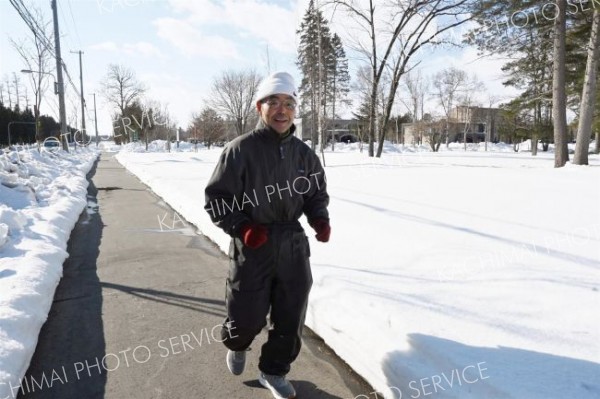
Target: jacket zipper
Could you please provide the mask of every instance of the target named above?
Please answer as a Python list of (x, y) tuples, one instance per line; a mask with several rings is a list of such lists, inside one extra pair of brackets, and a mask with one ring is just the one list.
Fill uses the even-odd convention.
[[(284, 205), (282, 200), (280, 200), (278, 204), (277, 215), (278, 218), (281, 222), (284, 218)], [(285, 158), (284, 154), (283, 143), (279, 142), (279, 148), (280, 160), (284, 160)], [(282, 177), (282, 175), (286, 175), (286, 173), (281, 174), (284, 169), (284, 165), (280, 165), (278, 169), (278, 178)], [(288, 178), (286, 177), (288, 176), (283, 176), (284, 177)]]

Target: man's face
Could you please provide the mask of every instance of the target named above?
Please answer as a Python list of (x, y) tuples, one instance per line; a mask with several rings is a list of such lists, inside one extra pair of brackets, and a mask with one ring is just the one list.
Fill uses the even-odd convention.
[(281, 94), (270, 96), (263, 100), (257, 103), (257, 109), (264, 123), (272, 128), (280, 134), (284, 133), (289, 130), (293, 122), (295, 114), (296, 104), (295, 100), (290, 96)]

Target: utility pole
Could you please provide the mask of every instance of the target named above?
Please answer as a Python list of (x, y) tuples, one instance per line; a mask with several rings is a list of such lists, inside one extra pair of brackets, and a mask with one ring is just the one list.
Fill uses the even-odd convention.
[(80, 99), (81, 103), (82, 123), (82, 134), (84, 138), (87, 134), (86, 130), (85, 117), (85, 104), (83, 86), (82, 62), (82, 56), (83, 52), (81, 51), (71, 51), (71, 53), (74, 53), (79, 54), (80, 77)]
[(97, 122), (96, 103), (96, 93), (93, 93), (94, 101), (94, 112), (95, 130), (95, 135), (96, 147), (98, 147), (98, 133)]
[(57, 5), (57, 0), (51, 0), (51, 5), (53, 13), (55, 48), (57, 78), (59, 102), (59, 111), (61, 131), (61, 141), (63, 146), (63, 150), (69, 151), (68, 143), (65, 104), (64, 91), (64, 84), (62, 72), (62, 62), (60, 46), (60, 36), (58, 24)]

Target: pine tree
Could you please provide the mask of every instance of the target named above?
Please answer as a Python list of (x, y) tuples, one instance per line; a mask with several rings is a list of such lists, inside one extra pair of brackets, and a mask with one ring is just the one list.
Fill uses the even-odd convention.
[[(336, 116), (336, 106), (338, 101), (343, 103), (348, 104), (348, 97), (350, 82), (350, 78), (348, 70), (348, 62), (341, 40), (335, 32), (331, 40), (332, 50), (329, 59), (330, 92), (331, 96), (330, 102), (332, 107), (332, 119), (335, 120)], [(332, 140), (332, 151), (334, 148), (334, 144), (335, 140)]]
[(311, 137), (312, 147), (314, 150), (317, 140), (317, 114), (319, 110), (317, 102), (318, 95), (318, 91), (320, 87), (319, 78), (319, 70), (322, 66), (318, 53), (319, 40), (318, 31), (318, 23), (322, 26), (324, 31), (326, 26), (325, 21), (320, 12), (315, 8), (314, 1), (310, 0), (309, 4), (300, 27), (297, 33), (300, 34), (300, 39), (297, 64), (301, 71), (302, 75), (302, 80), (299, 88), (301, 103), (301, 116), (309, 118), (312, 133)]
[(532, 155), (537, 155), (537, 142), (541, 139), (545, 147), (551, 139), (552, 119), (551, 115), (552, 105), (552, 44), (550, 40), (551, 33), (546, 30), (542, 32), (530, 30), (527, 35), (529, 40), (521, 40), (519, 48), (520, 52), (523, 56), (505, 64), (502, 69), (511, 76), (503, 84), (524, 90), (515, 105), (519, 105), (521, 111), (529, 114), (533, 122), (533, 127), (531, 131)]
[[(536, 142), (538, 137), (542, 139), (554, 126), (555, 158), (555, 166), (560, 167), (568, 160), (565, 112), (567, 106), (578, 112), (582, 96), (584, 70), (588, 56), (586, 49), (580, 43), (589, 41), (591, 30), (591, 8), (584, 8), (584, 3), (561, 0), (554, 3), (538, 0), (525, 3), (514, 0), (483, 0), (478, 2), (473, 17), (480, 25), (469, 33), (467, 41), (478, 46), (480, 50), (497, 54), (506, 54), (515, 59), (504, 66), (511, 76), (506, 84), (520, 87), (524, 90), (517, 103), (532, 112), (535, 126), (532, 132), (532, 142)], [(553, 106), (555, 110), (550, 114)]]
[(325, 129), (325, 126), (318, 126), (319, 114), (325, 119), (329, 116), (335, 119), (335, 108), (340, 101), (347, 101), (350, 80), (348, 70), (348, 61), (341, 40), (337, 34), (331, 34), (328, 21), (324, 18), (322, 12), (316, 8), (313, 0), (309, 4), (300, 27), (297, 32), (300, 36), (297, 64), (302, 74), (302, 79), (299, 90), (301, 101), (301, 116), (309, 119), (312, 132), (312, 143), (313, 149), (319, 140), (318, 132)]

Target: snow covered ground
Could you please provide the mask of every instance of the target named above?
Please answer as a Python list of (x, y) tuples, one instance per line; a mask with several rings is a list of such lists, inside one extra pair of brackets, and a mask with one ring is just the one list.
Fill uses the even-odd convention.
[[(472, 146), (465, 153), (460, 145), (438, 153), (388, 146), (382, 159), (369, 158), (354, 145), (344, 145), (326, 154), (332, 232), (330, 243), (318, 243), (304, 219), (303, 224), (311, 240), (313, 280), (307, 323), (353, 368), (388, 398), (600, 398), (600, 206), (600, 159), (594, 154), (588, 167), (570, 165), (559, 169), (553, 168), (553, 154), (540, 152), (536, 158), (525, 152), (515, 153), (510, 146), (493, 146), (491, 152), (483, 152), (483, 146)], [(222, 149), (182, 152), (144, 152), (140, 146), (131, 146), (118, 153), (117, 159), (205, 234), (227, 252), (229, 237), (212, 225), (203, 207), (203, 190)], [(366, 392), (357, 398), (375, 398), (377, 394)], [(160, 151), (163, 145), (157, 142), (150, 150)], [(167, 227), (173, 217), (160, 222)]]
[(87, 203), (86, 197), (88, 183), (85, 176), (93, 165), (98, 152), (80, 148), (68, 154), (62, 151), (27, 150), (0, 152), (0, 398), (13, 398), (9, 383), (16, 387), (26, 371), (36, 346), (40, 330), (46, 319), (52, 303), (56, 287), (62, 275), (62, 265), (68, 255), (66, 248), (71, 231)]
[[(486, 153), (481, 146), (471, 146), (466, 153), (458, 146), (436, 154), (420, 149), (387, 147), (383, 159), (371, 159), (351, 144), (326, 153), (333, 235), (329, 244), (318, 243), (303, 219), (311, 244), (314, 283), (306, 322), (349, 364), (387, 398), (600, 398), (600, 322), (597, 315), (600, 302), (600, 158), (594, 154), (588, 167), (570, 165), (554, 170), (552, 154), (513, 153), (511, 146), (494, 146)], [(59, 280), (69, 233), (86, 203), (86, 174), (97, 154), (93, 152), (39, 154), (34, 151), (0, 155), (0, 382), (18, 380), (25, 372)], [(226, 250), (230, 239), (212, 224), (203, 208), (203, 190), (222, 149), (193, 149), (182, 144), (179, 152), (164, 153), (164, 143), (156, 142), (145, 152), (137, 145), (125, 147), (116, 157), (183, 216)], [(157, 222), (163, 229), (180, 219), (170, 216)], [(10, 395), (7, 385), (0, 384), (0, 398)], [(354, 399), (377, 397), (375, 393), (366, 392)]]

